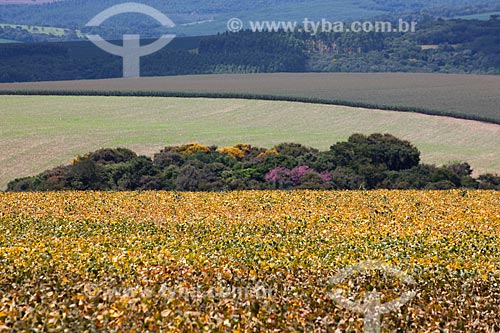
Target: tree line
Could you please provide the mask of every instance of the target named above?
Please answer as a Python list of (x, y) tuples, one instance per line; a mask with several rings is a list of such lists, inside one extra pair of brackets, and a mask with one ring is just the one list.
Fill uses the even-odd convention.
[[(306, 33), (265, 32), (257, 33), (246, 31), (193, 38), (179, 38), (159, 52), (143, 58), (141, 62), (141, 75), (146, 76), (157, 76), (226, 73), (313, 72), (420, 72), (500, 74), (500, 18), (487, 21), (451, 20), (436, 20), (428, 18), (419, 22), (417, 33), (324, 33), (313, 36)], [(110, 78), (122, 76), (122, 59), (108, 54), (89, 42), (60, 42), (54, 43), (0, 44), (0, 82), (45, 81)]]
[(76, 157), (70, 164), (45, 171), (36, 176), (17, 179), (9, 183), (7, 191), (15, 192), (20, 191), (97, 190), (111, 191), (138, 190), (215, 191), (278, 189), (282, 190), (299, 189), (343, 190), (374, 189), (427, 189), (440, 190), (461, 188), (474, 189), (491, 189), (500, 190), (500, 176), (492, 174), (481, 175), (477, 178), (472, 177), (473, 170), (467, 162), (438, 166), (420, 163), (420, 151), (408, 141), (401, 140), (389, 134), (353, 134), (347, 141), (334, 144), (326, 152), (295, 143), (281, 143), (270, 149), (241, 144), (230, 147), (221, 147), (192, 144), (165, 147), (151, 158), (137, 154), (125, 148), (103, 149)]

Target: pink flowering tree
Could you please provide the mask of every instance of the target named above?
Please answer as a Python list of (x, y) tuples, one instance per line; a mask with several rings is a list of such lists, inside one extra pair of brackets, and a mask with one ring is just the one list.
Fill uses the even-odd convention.
[(284, 167), (276, 167), (268, 172), (265, 177), (265, 180), (269, 182), (273, 182), (275, 183), (282, 182), (288, 179), (290, 174), (290, 170), (288, 168)]
[(300, 183), (300, 179), (305, 175), (309, 173), (314, 172), (315, 171), (308, 166), (304, 165), (302, 166), (300, 166), (296, 167), (290, 171), (290, 180), (296, 185)]
[(327, 171), (323, 171), (320, 175), (321, 178), (324, 183), (329, 182), (333, 179), (332, 178), (331, 174)]
[(331, 174), (326, 171), (320, 174), (313, 169), (306, 165), (296, 167), (291, 170), (285, 167), (277, 167), (269, 171), (265, 176), (265, 180), (268, 182), (273, 183), (275, 188), (287, 188), (300, 186), (305, 179), (311, 180), (312, 179), (319, 179), (314, 183), (329, 183), (332, 179)]

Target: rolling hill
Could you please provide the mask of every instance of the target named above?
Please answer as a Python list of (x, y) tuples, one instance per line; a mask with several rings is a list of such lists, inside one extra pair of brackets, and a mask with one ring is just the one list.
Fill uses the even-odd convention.
[(62, 1), (60, 0), (0, 0), (0, 5), (37, 5), (55, 2), (58, 1)]
[(0, 148), (2, 152), (0, 159), (0, 188), (15, 178), (36, 174), (49, 168), (68, 163), (77, 155), (105, 147), (126, 147), (143, 154), (152, 154), (164, 146), (194, 142), (224, 146), (231, 146), (242, 142), (265, 147), (269, 147), (282, 142), (299, 142), (322, 149), (347, 138), (353, 133), (387, 132), (414, 143), (422, 152), (423, 162), (443, 164), (453, 161), (468, 161), (477, 173), (500, 172), (500, 157), (497, 150), (500, 145), (500, 126), (478, 122), (417, 114), (335, 106), (285, 102), (230, 99), (210, 99), (115, 97), (1, 96), (0, 101), (0, 117), (2, 124), (0, 135)]
[(360, 105), (386, 109), (415, 111), (500, 123), (500, 76), (396, 73), (277, 73), (271, 74), (198, 75), (125, 79), (91, 80), (27, 83), (0, 84), (0, 92), (46, 91), (54, 93), (63, 93), (69, 90), (71, 94), (80, 93), (95, 94), (118, 93), (167, 94), (176, 95), (176, 93), (187, 94), (201, 93), (210, 96), (228, 97), (228, 94), (252, 97), (266, 97), (272, 99), (275, 95), (282, 99), (305, 100), (334, 104)]
[[(354, 20), (384, 16), (393, 17), (399, 17), (406, 14), (424, 13), (434, 16), (448, 16), (454, 13), (469, 14), (481, 13), (500, 9), (496, 0), (413, 0), (409, 1), (401, 0), (384, 1), (380, 0), (306, 0), (241, 1), (235, 0), (183, 1), (139, 0), (135, 2), (148, 4), (169, 15), (178, 26), (177, 33), (183, 35), (207, 35), (226, 30), (226, 22), (229, 18), (238, 17), (244, 20), (302, 20), (306, 17), (310, 19)], [(0, 12), (0, 22), (6, 23), (51, 26), (75, 29), (82, 29), (89, 20), (101, 11), (113, 5), (124, 2), (119, 0), (68, 0), (37, 6), (10, 6), (2, 8)], [(108, 26), (123, 28), (129, 26), (126, 16), (122, 19), (111, 20)], [(158, 25), (152, 20), (144, 20), (140, 27), (134, 25), (135, 29), (140, 28), (144, 32)], [(185, 23), (204, 22), (196, 25), (181, 26)]]

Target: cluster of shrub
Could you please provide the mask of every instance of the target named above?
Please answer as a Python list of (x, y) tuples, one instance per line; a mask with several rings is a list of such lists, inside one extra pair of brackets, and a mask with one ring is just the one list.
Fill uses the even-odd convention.
[(35, 176), (14, 180), (8, 184), (8, 191), (90, 190), (155, 190), (212, 191), (262, 189), (447, 189), (461, 188), (500, 189), (500, 176), (491, 174), (483, 175), (476, 179), (472, 177), (472, 169), (468, 163), (457, 163), (439, 167), (420, 163), (420, 151), (410, 143), (399, 139), (389, 134), (374, 134), (370, 135), (354, 134), (347, 141), (335, 144), (326, 152), (295, 143), (282, 143), (271, 149), (259, 148), (244, 144), (223, 148), (193, 144), (166, 147), (151, 159), (124, 148), (104, 149), (75, 158), (70, 165), (58, 167)]

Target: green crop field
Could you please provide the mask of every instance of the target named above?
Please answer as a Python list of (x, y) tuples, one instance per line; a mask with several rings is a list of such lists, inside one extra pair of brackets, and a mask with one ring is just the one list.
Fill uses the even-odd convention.
[(327, 105), (272, 101), (230, 99), (129, 97), (0, 96), (0, 151), (0, 188), (4, 188), (8, 181), (18, 177), (33, 175), (49, 168), (68, 163), (74, 156), (105, 147), (126, 147), (148, 155), (167, 145), (197, 142), (222, 146), (246, 143), (267, 147), (283, 142), (300, 142), (320, 149), (324, 149), (356, 132), (367, 134), (377, 132), (390, 133), (414, 143), (423, 153), (423, 162), (442, 164), (452, 161), (468, 161), (477, 172), (500, 172), (500, 156), (497, 151), (500, 144), (500, 125), (412, 113), (406, 113)]
[(262, 94), (280, 96), (293, 96), (305, 98), (315, 98), (336, 103), (340, 101), (363, 103), (379, 106), (377, 108), (394, 107), (398, 110), (406, 108), (417, 108), (426, 109), (433, 113), (447, 114), (458, 117), (478, 119), (500, 123), (500, 76), (397, 73), (279, 73), (281, 74), (213, 75), (183, 76), (127, 79), (26, 83), (0, 84), (0, 90), (72, 90), (109, 92), (107, 91), (180, 92)]
[[(36, 34), (43, 34), (57, 36), (59, 37), (65, 35), (68, 30), (68, 29), (59, 28), (53, 27), (35, 26), (31, 25), (26, 25), (10, 24), (0, 23), (0, 28), (9, 27), (16, 29), (17, 28), (22, 29), (29, 32), (29, 33)], [(78, 29), (77, 32), (76, 30), (78, 38), (79, 37), (83, 37), (83, 35)]]
[(485, 13), (468, 15), (461, 16), (455, 17), (459, 19), (482, 20), (488, 20), (490, 19), (492, 15), (500, 15), (500, 11), (497, 11), (493, 12), (489, 12)]
[(27, 25), (5, 24), (0, 24), (0, 27), (4, 28), (5, 27), (17, 28), (25, 30), (31, 33), (46, 34), (54, 35), (56, 36), (60, 36), (64, 35), (66, 29), (51, 27), (33, 26)]
[(0, 43), (20, 43), (17, 41), (5, 39), (0, 38)]

